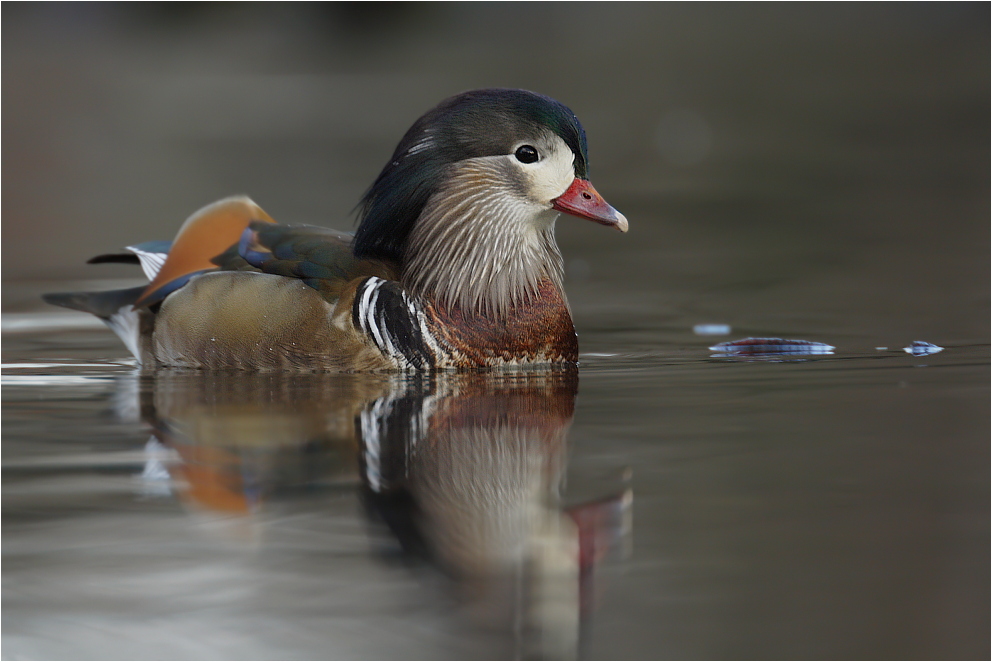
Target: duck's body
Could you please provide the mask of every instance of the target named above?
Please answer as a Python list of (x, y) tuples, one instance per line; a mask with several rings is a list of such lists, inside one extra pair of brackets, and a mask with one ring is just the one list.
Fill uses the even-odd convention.
[(560, 211), (626, 230), (626, 220), (600, 197), (586, 179), (585, 139), (580, 124), (567, 108), (546, 97), (517, 90), (479, 90), (448, 99), (415, 123), (363, 200), (362, 221), (355, 236), (321, 228), (279, 225), (248, 198), (228, 198), (198, 211), (185, 223), (163, 262), (161, 248), (132, 248), (152, 281), (147, 288), (96, 294), (48, 295), (49, 302), (93, 312), (109, 323), (143, 364), (213, 369), (348, 371), (493, 367), (502, 365), (575, 362), (579, 351), (563, 287), (562, 260), (552, 233)]

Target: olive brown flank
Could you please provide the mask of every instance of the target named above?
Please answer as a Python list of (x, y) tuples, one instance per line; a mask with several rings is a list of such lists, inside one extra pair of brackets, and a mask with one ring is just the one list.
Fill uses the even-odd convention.
[(527, 300), (510, 309), (506, 315), (498, 317), (488, 316), (475, 311), (466, 311), (457, 306), (445, 307), (437, 303), (428, 304), (424, 309), (432, 333), (439, 340), (463, 356), (465, 366), (479, 366), (518, 362), (524, 359), (529, 361), (574, 362), (578, 361), (578, 341), (564, 297), (552, 281), (545, 279), (539, 285), (535, 294)]

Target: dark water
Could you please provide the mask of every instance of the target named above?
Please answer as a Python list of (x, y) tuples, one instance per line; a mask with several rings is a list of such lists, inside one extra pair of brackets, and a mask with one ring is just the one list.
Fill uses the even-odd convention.
[[(286, 658), (981, 658), (989, 656), (989, 7), (985, 5), (815, 7), (635, 6), (527, 6), (419, 7), (378, 15), (336, 6), (314, 13), (204, 10), (132, 12), (103, 8), (4, 11), (3, 382), (3, 658)], [(409, 122), (437, 100), (460, 89), (499, 84), (542, 90), (573, 106), (589, 131), (593, 181), (631, 221), (626, 237), (568, 218), (558, 223), (583, 361), (577, 371), (407, 377), (141, 373), (112, 334), (84, 316), (43, 308), (36, 295), (47, 290), (113, 287), (134, 274), (122, 268), (81, 265), (90, 255), (143, 239), (168, 238), (185, 215), (213, 199), (245, 190), (277, 219), (348, 227), (344, 218)], [(751, 336), (829, 343), (832, 354), (725, 356), (708, 347)], [(916, 339), (945, 348), (926, 357), (903, 351)], [(724, 336), (693, 333), (703, 323), (729, 325)]]

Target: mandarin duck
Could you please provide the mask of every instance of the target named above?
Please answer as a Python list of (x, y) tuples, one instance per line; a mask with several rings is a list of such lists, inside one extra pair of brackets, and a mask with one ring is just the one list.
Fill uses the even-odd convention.
[(605, 201), (589, 182), (586, 132), (570, 109), (549, 97), (518, 89), (486, 89), (463, 93), (443, 101), (413, 124), (359, 204), (359, 224), (355, 235), (314, 226), (278, 224), (249, 198), (233, 197), (209, 205), (186, 219), (173, 242), (152, 242), (129, 247), (127, 254), (100, 255), (90, 262), (140, 262), (151, 281), (147, 286), (110, 292), (47, 294), (47, 302), (96, 314), (114, 330), (143, 365), (209, 369), (343, 371), (418, 370), (577, 362), (577, 339), (563, 287), (563, 261), (553, 235), (559, 212), (627, 231), (627, 219)]

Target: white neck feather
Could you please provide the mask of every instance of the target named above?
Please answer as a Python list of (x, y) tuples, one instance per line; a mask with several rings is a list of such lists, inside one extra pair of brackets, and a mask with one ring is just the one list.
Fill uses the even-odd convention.
[(549, 278), (561, 291), (563, 279), (562, 257), (554, 239), (554, 226), (558, 213), (525, 198), (513, 173), (492, 159), (480, 158), (461, 162), (442, 188), (427, 203), (410, 236), (403, 265), (402, 281), (415, 292), (446, 306), (456, 306), (479, 313), (501, 315), (534, 296), (541, 281)]

